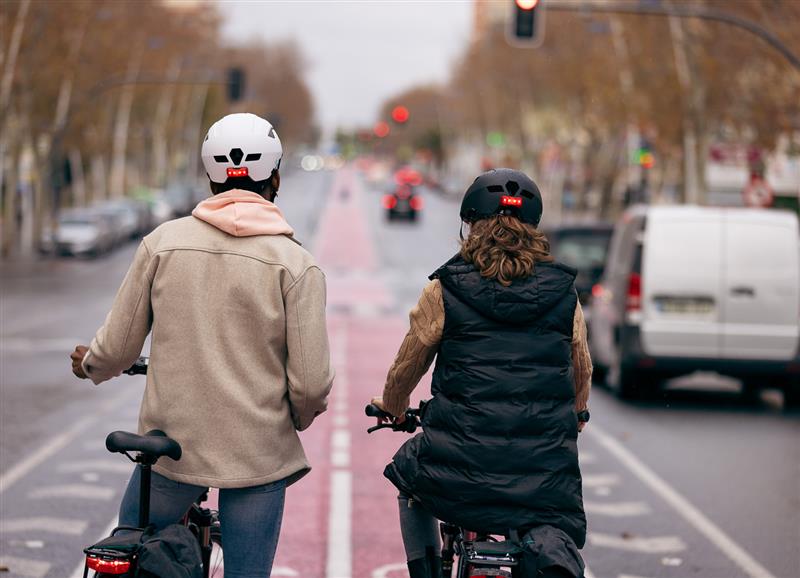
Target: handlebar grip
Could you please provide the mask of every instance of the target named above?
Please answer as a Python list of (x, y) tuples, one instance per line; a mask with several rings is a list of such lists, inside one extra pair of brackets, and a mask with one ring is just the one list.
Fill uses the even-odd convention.
[(368, 404), (365, 409), (365, 414), (370, 417), (381, 418), (392, 418), (392, 415), (382, 410), (374, 404)]
[(135, 363), (128, 369), (123, 372), (128, 375), (143, 375), (147, 374), (149, 362), (149, 357), (139, 357)]

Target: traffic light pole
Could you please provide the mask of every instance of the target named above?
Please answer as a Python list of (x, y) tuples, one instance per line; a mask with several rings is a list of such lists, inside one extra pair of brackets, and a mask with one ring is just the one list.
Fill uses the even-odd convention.
[(626, 2), (608, 2), (598, 3), (591, 1), (576, 2), (572, 0), (546, 0), (542, 5), (548, 11), (558, 11), (588, 13), (592, 12), (649, 15), (686, 18), (696, 18), (720, 22), (742, 29), (759, 37), (783, 55), (796, 70), (800, 71), (800, 58), (775, 36), (757, 23), (716, 9), (703, 6), (683, 5), (642, 5)]

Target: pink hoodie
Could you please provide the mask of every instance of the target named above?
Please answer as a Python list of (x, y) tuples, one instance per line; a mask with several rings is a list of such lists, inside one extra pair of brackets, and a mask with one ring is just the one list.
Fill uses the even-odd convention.
[(193, 211), (192, 215), (231, 235), (238, 237), (262, 235), (283, 235), (292, 236), (294, 232), (277, 206), (256, 193), (243, 190), (234, 189), (216, 195), (199, 203)]

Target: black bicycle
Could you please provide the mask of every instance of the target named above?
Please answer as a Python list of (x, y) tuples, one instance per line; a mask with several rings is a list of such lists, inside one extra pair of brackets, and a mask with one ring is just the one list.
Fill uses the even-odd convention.
[[(183, 453), (180, 445), (161, 431), (153, 430), (143, 436), (123, 431), (114, 431), (106, 437), (106, 447), (110, 452), (124, 454), (140, 469), (140, 491), (138, 527), (120, 526), (114, 529), (110, 536), (83, 550), (86, 556), (83, 577), (88, 578), (91, 571), (94, 578), (118, 577), (131, 578), (137, 575), (138, 552), (149, 525), (152, 466), (163, 456), (178, 461)], [(202, 557), (204, 578), (220, 578), (223, 574), (222, 538), (218, 511), (206, 508), (201, 504), (208, 498), (205, 493), (190, 508), (180, 522), (191, 530), (198, 542)], [(133, 366), (124, 372), (129, 375), (146, 374), (149, 360), (141, 356)]]
[[(456, 557), (457, 561), (455, 578), (518, 578), (520, 559), (523, 549), (511, 540), (469, 530), (441, 521), (440, 528), (442, 543), (441, 557), (442, 561), (442, 575), (447, 578), (451, 577)], [(390, 421), (368, 428), (368, 434), (384, 428), (397, 432), (414, 433), (421, 425), (420, 417), (427, 402), (422, 401), (418, 408), (406, 409), (404, 421), (398, 423), (392, 415), (385, 412), (373, 404), (368, 405), (365, 410), (367, 416)]]

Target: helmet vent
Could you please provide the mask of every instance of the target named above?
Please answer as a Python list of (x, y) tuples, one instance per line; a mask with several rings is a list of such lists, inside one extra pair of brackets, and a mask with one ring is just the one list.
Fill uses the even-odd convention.
[(233, 163), (238, 166), (244, 156), (244, 154), (242, 150), (238, 148), (235, 148), (230, 151), (229, 155)]
[(276, 138), (276, 135), (274, 127), (271, 127), (269, 132), (268, 135), (271, 138)]
[(215, 161), (221, 163), (226, 163), (229, 161), (228, 160), (227, 156), (223, 155), (215, 155), (214, 158)]
[(515, 195), (520, 188), (519, 184), (515, 181), (508, 181), (506, 184), (506, 189), (511, 196)]
[(255, 161), (260, 160), (261, 156), (262, 156), (261, 153), (251, 153), (246, 156), (245, 161)]
[(500, 193), (504, 193), (505, 191), (502, 185), (489, 185), (486, 189), (490, 192)]
[(525, 190), (520, 191), (520, 195), (529, 199), (534, 199), (534, 194), (529, 191)]

